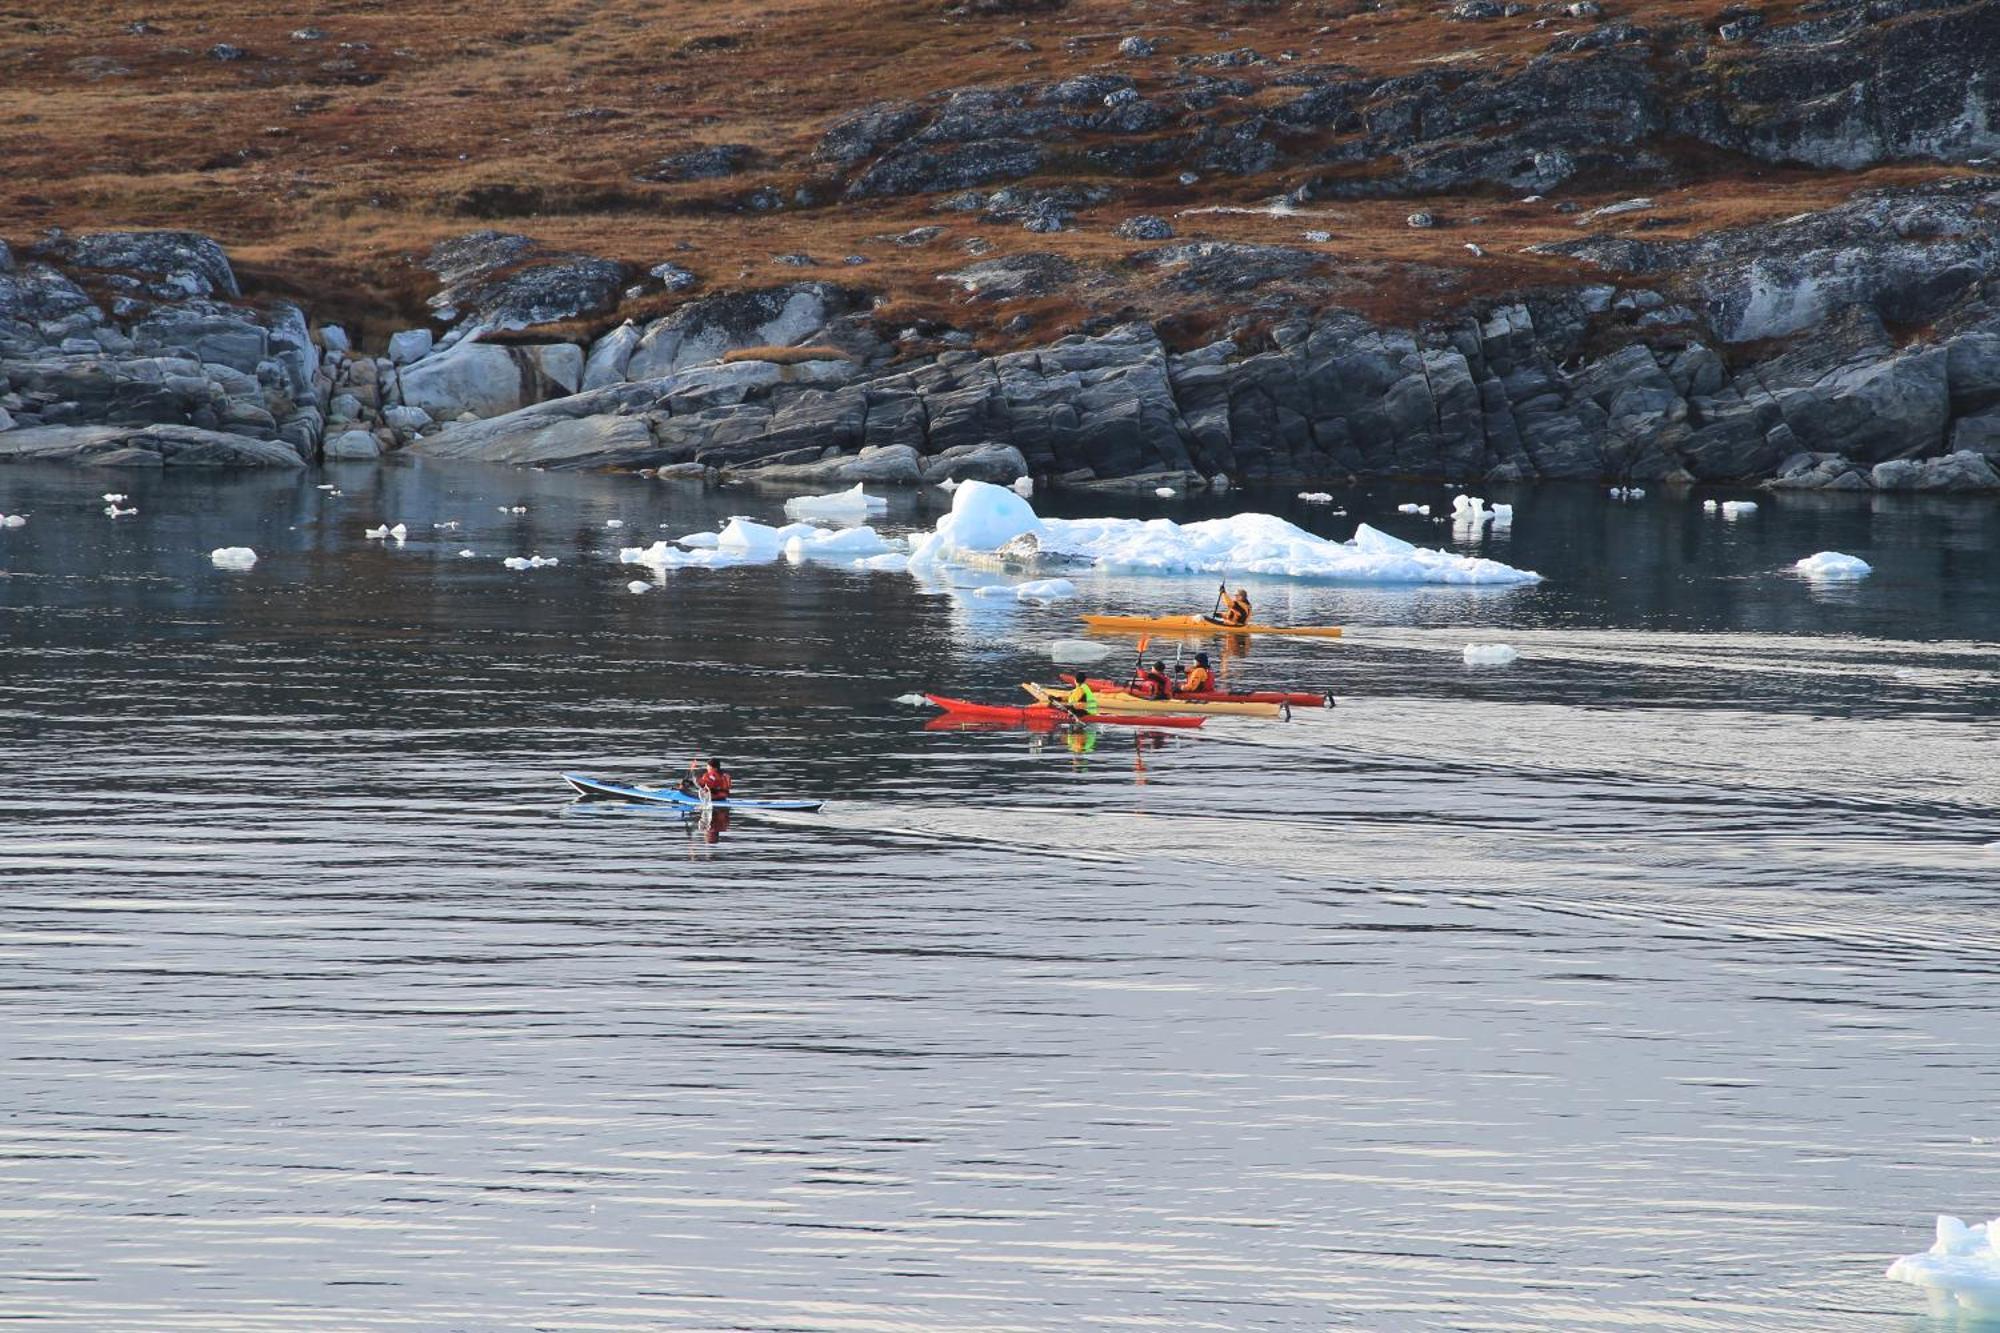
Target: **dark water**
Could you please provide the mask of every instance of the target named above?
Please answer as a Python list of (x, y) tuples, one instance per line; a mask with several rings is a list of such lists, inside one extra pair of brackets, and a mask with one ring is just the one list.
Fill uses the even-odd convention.
[[(355, 467), (316, 480), (0, 470), (0, 511), (31, 514), (0, 546), (0, 1316), (61, 1329), (1916, 1329), (1920, 1300), (1879, 1277), (1889, 1258), (1927, 1245), (1934, 1212), (2000, 1213), (2000, 1038), (1993, 975), (2000, 961), (1999, 518), (1990, 502), (1779, 499), (1734, 524), (1667, 496), (1619, 506), (1593, 491), (1520, 493), (1514, 531), (1481, 549), (1549, 576), (1532, 590), (1375, 589), (1253, 582), (1263, 615), (1353, 626), (1342, 644), (1260, 643), (1229, 667), (1240, 682), (1332, 688), (1340, 708), (1163, 739), (1108, 734), (1086, 752), (1019, 733), (935, 733), (894, 696), (925, 687), (1002, 700), (1048, 665), (1079, 604), (1036, 609), (817, 566), (681, 572), (639, 597), (605, 552), (742, 513), (774, 518), (779, 499), (613, 478)], [(713, 749), (752, 794), (827, 796), (823, 816), (738, 819), (715, 838), (664, 813), (566, 805), (558, 769), (653, 779)], [(1084, 578), (1082, 606), (1139, 610), (1206, 604), (1209, 580)], [(1452, 530), (1393, 512), (1442, 492), (1380, 489), (1340, 503), (1397, 534), (1449, 544)], [(1876, 564), (1861, 585), (1817, 589), (1780, 571), (1827, 547)], [(1459, 660), (1467, 641), (1514, 643), (1517, 666), (1475, 671)], [(1253, 499), (1339, 536), (1354, 522), (1277, 496)], [(263, 557), (248, 574), (215, 570), (208, 550), (242, 543)], [(929, 525), (935, 510), (900, 498), (886, 526)], [(513, 574), (497, 558), (537, 551), (562, 564)], [(129, 491), (137, 517), (104, 518), (102, 490)], [(400, 549), (360, 533), (401, 519), (413, 532)]]

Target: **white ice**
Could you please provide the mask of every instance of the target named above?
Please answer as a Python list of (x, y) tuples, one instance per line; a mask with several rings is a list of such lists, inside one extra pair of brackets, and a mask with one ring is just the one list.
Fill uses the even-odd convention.
[(956, 491), (961, 484), (960, 480), (954, 479), (949, 479), (938, 484), (937, 488), (948, 493)]
[(1720, 506), (1720, 512), (1725, 518), (1732, 519), (1747, 516), (1756, 512), (1758, 508), (1757, 502), (1747, 501), (1725, 501)]
[(1489, 510), (1493, 526), (1497, 528), (1506, 527), (1510, 528), (1513, 520), (1513, 505), (1504, 503), (1495, 503)]
[(785, 557), (795, 563), (810, 559), (833, 559), (867, 557), (893, 552), (892, 544), (880, 536), (871, 526), (862, 526), (839, 530), (812, 529), (809, 533), (792, 536), (784, 546)]
[(1070, 639), (1052, 641), (1048, 648), (1052, 660), (1059, 663), (1090, 664), (1100, 662), (1114, 655), (1118, 650), (1108, 645), (1092, 640)]
[(392, 527), (384, 526), (366, 529), (364, 533), (365, 538), (374, 539), (391, 538), (399, 542), (405, 541), (407, 534), (407, 526), (401, 522)]
[(1015, 587), (1014, 592), (1018, 599), (1024, 601), (1049, 602), (1075, 598), (1077, 594), (1076, 584), (1066, 579), (1047, 579), (1025, 583)]
[(26, 515), (8, 515), (0, 514), (0, 527), (11, 528), (18, 528), (24, 526), (27, 521)]
[(433, 522), (431, 526), (435, 530), (451, 531), (456, 530), (461, 526), (460, 521), (445, 521), (441, 522)]
[(661, 539), (648, 547), (622, 548), (619, 553), (620, 563), (644, 565), (659, 570), (690, 568), (720, 569), (757, 562), (740, 550), (724, 551), (713, 546), (692, 550), (682, 549)]
[(1298, 494), (1297, 498), (1305, 503), (1316, 504), (1327, 504), (1332, 502), (1333, 497), (1330, 493), (1320, 492), (1303, 492)]
[(1608, 490), (1610, 498), (1622, 500), (1636, 500), (1644, 497), (1645, 493), (1644, 488), (1632, 487), (1613, 487)]
[(468, 548), (459, 550), (458, 555), (461, 558), (472, 558), (477, 554), (473, 549)]
[(641, 580), (632, 580), (627, 583), (627, 592), (634, 594), (642, 594), (651, 591), (654, 585)]
[(320, 484), (315, 488), (324, 491), (332, 491), (336, 489), (333, 484)]
[(104, 493), (101, 498), (108, 504), (112, 505), (116, 505), (128, 499), (128, 495), (121, 493)]
[(1155, 497), (1166, 498), (1172, 498), (1177, 494), (1171, 487), (1157, 487), (1154, 491)]
[(1182, 525), (1167, 519), (1041, 519), (1025, 500), (998, 486), (969, 481), (955, 494), (952, 510), (912, 546), (911, 566), (920, 570), (948, 563), (963, 553), (991, 552), (1015, 537), (1033, 533), (1045, 555), (1066, 556), (1109, 571), (1174, 574), (1191, 573), (1240, 574), (1380, 583), (1516, 584), (1540, 582), (1540, 575), (1482, 558), (1450, 554), (1416, 546), (1362, 524), (1347, 543), (1318, 537), (1276, 516), (1254, 513)]
[(1717, 511), (1719, 507), (1717, 501), (1711, 499), (1704, 501), (1703, 509), (1707, 512), (1713, 512)]
[(614, 518), (605, 521), (605, 527), (614, 529), (621, 528), (625, 525), (623, 520)]
[(1010, 488), (1018, 495), (1025, 497), (1032, 496), (1034, 489), (1034, 484), (1031, 477), (1022, 477), (1013, 482)]
[(1831, 551), (1822, 551), (1798, 561), (1794, 567), (1798, 573), (1809, 579), (1824, 580), (1860, 580), (1872, 573), (1872, 566), (1858, 557)]
[(677, 544), (692, 549), (714, 549), (718, 544), (719, 534), (715, 532), (700, 531), (687, 534), (677, 539)]
[(504, 567), (515, 570), (523, 570), (559, 565), (559, 558), (535, 555), (530, 557), (508, 557), (502, 560)]
[(1467, 644), (1463, 650), (1463, 660), (1467, 666), (1508, 666), (1519, 658), (1518, 651), (1510, 645), (1494, 643), (1490, 644)]
[(929, 706), (929, 700), (921, 694), (909, 693), (895, 697), (892, 701), (898, 704), (910, 706)]
[(132, 515), (138, 512), (137, 507), (121, 508), (114, 503), (107, 506), (103, 512), (108, 516), (116, 518)]
[(1430, 506), (1411, 503), (1406, 503), (1398, 505), (1398, 512), (1404, 514), (1428, 516), (1430, 512)]
[(1455, 525), (1479, 527), (1493, 520), (1493, 515), (1488, 512), (1483, 498), (1461, 494), (1454, 497), (1452, 509)]
[(907, 572), (910, 557), (900, 551), (889, 551), (877, 555), (858, 559), (853, 562), (853, 568), (874, 572)]
[(258, 558), (253, 549), (245, 547), (225, 547), (214, 549), (211, 553), (212, 563), (219, 568), (241, 570), (247, 570), (254, 566)]
[(2000, 1219), (1968, 1226), (1957, 1217), (1941, 1215), (1936, 1218), (1936, 1241), (1927, 1251), (1903, 1257), (1888, 1267), (1885, 1277), (1924, 1289), (1934, 1311), (1940, 1314), (1963, 1312), (1981, 1315), (2000, 1315)]
[(794, 520), (815, 519), (834, 521), (865, 519), (870, 513), (884, 511), (889, 506), (886, 499), (866, 495), (860, 482), (848, 490), (830, 494), (795, 498), (786, 501), (784, 507), (786, 515)]

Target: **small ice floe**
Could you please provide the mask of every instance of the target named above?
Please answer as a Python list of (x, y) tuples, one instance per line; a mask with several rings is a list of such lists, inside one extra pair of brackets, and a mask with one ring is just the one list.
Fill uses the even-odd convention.
[(785, 502), (784, 509), (787, 517), (795, 520), (820, 519), (833, 521), (866, 519), (871, 513), (887, 510), (887, 499), (867, 495), (860, 482), (848, 490), (819, 496), (796, 497)]
[(863, 525), (858, 527), (835, 530), (814, 529), (789, 537), (781, 549), (785, 558), (795, 564), (811, 559), (838, 559), (844, 557), (869, 557), (891, 552), (891, 543), (883, 538), (871, 527)]
[(628, 593), (637, 595), (647, 593), (653, 589), (654, 585), (642, 580), (630, 580), (626, 586)]
[(1610, 498), (1625, 501), (1637, 500), (1643, 498), (1646, 493), (1643, 488), (1626, 486), (1628, 487), (1613, 487), (1609, 489), (1608, 494)]
[(1110, 646), (1096, 641), (1077, 639), (1059, 639), (1051, 642), (1049, 646), (1050, 658), (1057, 663), (1090, 664), (1100, 662), (1114, 655), (1117, 650)]
[(900, 705), (918, 707), (929, 706), (929, 701), (924, 695), (915, 693), (907, 693), (896, 697), (891, 701)]
[(558, 558), (535, 555), (530, 557), (506, 557), (502, 562), (506, 568), (514, 570), (524, 570), (560, 564)]
[(675, 540), (676, 544), (689, 549), (715, 549), (719, 544), (719, 532), (699, 531), (685, 535)]
[(526, 506), (504, 506), (498, 506), (498, 512), (505, 514), (523, 514), (527, 512)]
[(1804, 578), (1827, 581), (1850, 581), (1864, 578), (1872, 574), (1872, 567), (1866, 561), (1854, 556), (1832, 551), (1823, 551), (1797, 561), (1794, 568)]
[(907, 572), (910, 558), (904, 552), (890, 551), (872, 556), (856, 559), (853, 563), (853, 568), (871, 572)]
[(1017, 494), (1024, 497), (1032, 496), (1034, 489), (1033, 479), (1029, 477), (1022, 477), (1013, 482), (1010, 488)]
[(0, 514), (0, 528), (18, 528), (24, 526), (27, 521), (27, 515), (10, 515)]
[(454, 531), (459, 529), (462, 524), (458, 521), (453, 521), (433, 522), (431, 527), (435, 530), (448, 531)]
[(1492, 643), (1488, 644), (1467, 644), (1463, 650), (1463, 660), (1467, 666), (1505, 666), (1514, 663), (1519, 657), (1518, 651), (1509, 644)]
[(1310, 504), (1330, 504), (1334, 498), (1330, 493), (1320, 492), (1301, 492), (1296, 496), (1300, 501)]
[(104, 493), (101, 498), (109, 505), (116, 505), (128, 499), (128, 495), (121, 493)]
[(957, 479), (949, 479), (938, 484), (937, 488), (948, 493), (955, 491), (962, 483)]
[(460, 558), (475, 558), (476, 552), (470, 548), (464, 548), (457, 553)]
[(331, 489), (327, 491), (327, 498), (338, 498), (344, 495), (343, 491), (336, 489)]
[(1398, 505), (1398, 512), (1411, 515), (1430, 516), (1430, 506), (1425, 504), (1406, 503)]
[(1483, 498), (1460, 494), (1453, 498), (1452, 509), (1454, 523), (1463, 526), (1480, 527), (1493, 520), (1493, 516), (1487, 509)]
[(1177, 493), (1172, 487), (1157, 487), (1154, 491), (1155, 496), (1161, 498), (1173, 498)]
[(254, 566), (258, 558), (254, 550), (247, 547), (225, 547), (214, 549), (211, 553), (211, 561), (218, 568), (237, 570), (248, 570)]
[(319, 484), (316, 489), (329, 492), (335, 491), (336, 487), (332, 484)]
[(1733, 500), (1723, 502), (1720, 506), (1720, 512), (1725, 519), (1735, 519), (1754, 514), (1758, 508), (1757, 502)]
[(1505, 503), (1496, 503), (1490, 507), (1489, 512), (1492, 524), (1496, 528), (1510, 528), (1513, 520), (1513, 505)]
[(616, 529), (624, 527), (625, 525), (623, 520), (614, 518), (605, 521), (606, 528)]
[(103, 512), (114, 519), (138, 513), (137, 507), (120, 508), (115, 502), (105, 507)]
[(1928, 1250), (1900, 1258), (1887, 1268), (1886, 1278), (1923, 1288), (1933, 1313), (1944, 1317), (1964, 1313), (1979, 1316), (2000, 1315), (2000, 1219), (1968, 1226), (1958, 1217), (1938, 1215), (1935, 1225), (1935, 1241)]
[(365, 529), (364, 536), (369, 539), (392, 539), (400, 543), (406, 539), (408, 531), (406, 525), (401, 522), (392, 527), (386, 525), (374, 528)]
[(1077, 594), (1076, 584), (1067, 579), (1048, 579), (1024, 583), (1015, 587), (1014, 594), (1018, 600), (1044, 603), (1075, 598)]

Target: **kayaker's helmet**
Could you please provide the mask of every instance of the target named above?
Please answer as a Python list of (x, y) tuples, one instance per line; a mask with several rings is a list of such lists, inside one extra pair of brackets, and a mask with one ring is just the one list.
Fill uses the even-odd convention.
[(1208, 655), (1204, 652), (1198, 652), (1195, 657), (1196, 664), (1203, 667), (1209, 667)]

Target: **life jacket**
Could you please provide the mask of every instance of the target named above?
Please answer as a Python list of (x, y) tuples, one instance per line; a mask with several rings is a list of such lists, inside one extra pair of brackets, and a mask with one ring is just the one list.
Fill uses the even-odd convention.
[(696, 777), (696, 784), (714, 800), (727, 800), (730, 795), (732, 782), (729, 774), (703, 769)]
[(1221, 618), (1226, 625), (1243, 625), (1249, 623), (1251, 612), (1251, 606), (1248, 598), (1232, 596), (1226, 599)]
[(1212, 691), (1214, 687), (1213, 678), (1208, 668), (1197, 665), (1191, 668), (1181, 683), (1180, 689), (1184, 693), (1196, 693)]
[(1086, 682), (1079, 680), (1073, 689), (1061, 696), (1062, 701), (1070, 707), (1088, 715), (1096, 714), (1099, 710), (1097, 697)]
[(1174, 687), (1171, 678), (1163, 672), (1147, 669), (1138, 673), (1137, 682), (1142, 697), (1165, 700), (1172, 697)]

